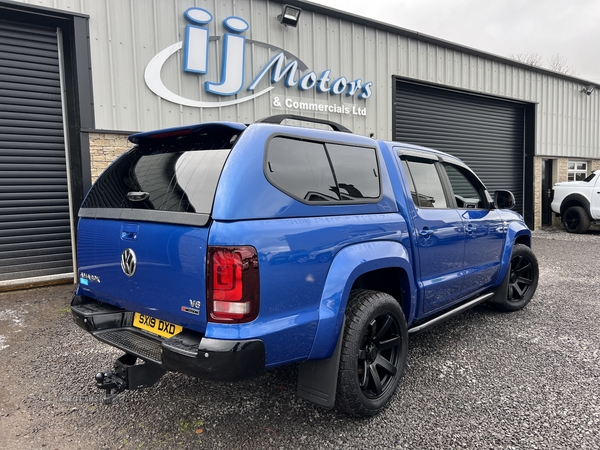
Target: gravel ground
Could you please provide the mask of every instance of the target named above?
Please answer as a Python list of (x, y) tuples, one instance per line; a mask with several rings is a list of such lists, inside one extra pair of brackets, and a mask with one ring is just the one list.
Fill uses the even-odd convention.
[(235, 384), (208, 383), (178, 374), (167, 374), (153, 388), (120, 394), (114, 405), (102, 405), (100, 392), (94, 387), (93, 376), (100, 369), (109, 369), (120, 352), (98, 342), (73, 324), (68, 308), (73, 286), (66, 285), (0, 294), (0, 448), (92, 449), (175, 448), (411, 448), (600, 449), (600, 278), (598, 271), (600, 232), (597, 228), (584, 235), (570, 235), (558, 229), (534, 231), (534, 249), (540, 261), (541, 274), (537, 293), (527, 309), (506, 315), (483, 305), (411, 339), (406, 373), (392, 405), (377, 417), (358, 421), (335, 411), (326, 411), (295, 397), (297, 365), (276, 370), (254, 380)]

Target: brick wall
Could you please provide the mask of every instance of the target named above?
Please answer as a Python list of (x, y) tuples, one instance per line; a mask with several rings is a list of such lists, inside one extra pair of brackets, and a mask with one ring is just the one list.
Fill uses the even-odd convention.
[(556, 182), (563, 182), (568, 181), (568, 159), (566, 158), (560, 158), (555, 160), (558, 169), (557, 170), (557, 179), (553, 180), (554, 184)]
[(123, 135), (99, 133), (91, 133), (89, 138), (90, 140), (90, 149), (91, 171), (92, 181), (93, 183), (106, 167), (117, 157), (130, 148), (133, 145), (127, 140), (127, 136)]

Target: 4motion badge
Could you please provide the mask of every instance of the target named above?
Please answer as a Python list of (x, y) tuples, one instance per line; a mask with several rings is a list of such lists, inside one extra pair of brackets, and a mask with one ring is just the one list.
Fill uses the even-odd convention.
[(89, 282), (95, 282), (100, 283), (100, 279), (98, 276), (91, 274), (86, 273), (81, 271), (80, 276), (80, 281), (79, 279), (80, 284), (88, 286)]

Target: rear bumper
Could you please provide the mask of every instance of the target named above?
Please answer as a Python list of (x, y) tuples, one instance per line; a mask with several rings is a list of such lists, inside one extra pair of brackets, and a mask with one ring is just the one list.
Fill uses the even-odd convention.
[(254, 377), (263, 373), (265, 369), (265, 348), (262, 340), (223, 340), (207, 338), (200, 333), (187, 329), (171, 338), (163, 338), (136, 328), (132, 326), (134, 313), (84, 296), (74, 295), (71, 305), (71, 310), (75, 323), (101, 341), (120, 349), (143, 360), (157, 364), (170, 371), (179, 372), (202, 379), (217, 381), (237, 381)]

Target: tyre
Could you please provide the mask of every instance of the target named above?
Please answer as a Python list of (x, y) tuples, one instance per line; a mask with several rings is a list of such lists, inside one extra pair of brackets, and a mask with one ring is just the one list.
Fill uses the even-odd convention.
[(356, 290), (351, 293), (347, 309), (345, 327), (342, 344), (337, 388), (336, 405), (338, 409), (351, 415), (362, 417), (373, 416), (385, 408), (395, 392), (405, 368), (408, 344), (408, 338), (406, 321), (400, 305), (392, 296), (380, 292), (364, 290)]
[(502, 292), (497, 293), (492, 301), (495, 306), (505, 311), (517, 311), (522, 309), (529, 303), (535, 292), (537, 287), (539, 274), (539, 268), (536, 256), (530, 248), (522, 244), (515, 244), (512, 251), (509, 269), (503, 284), (501, 286)]
[(572, 206), (567, 209), (562, 216), (562, 223), (566, 231), (570, 233), (577, 233), (579, 234), (587, 232), (590, 226), (591, 221), (584, 207), (578, 206)]

